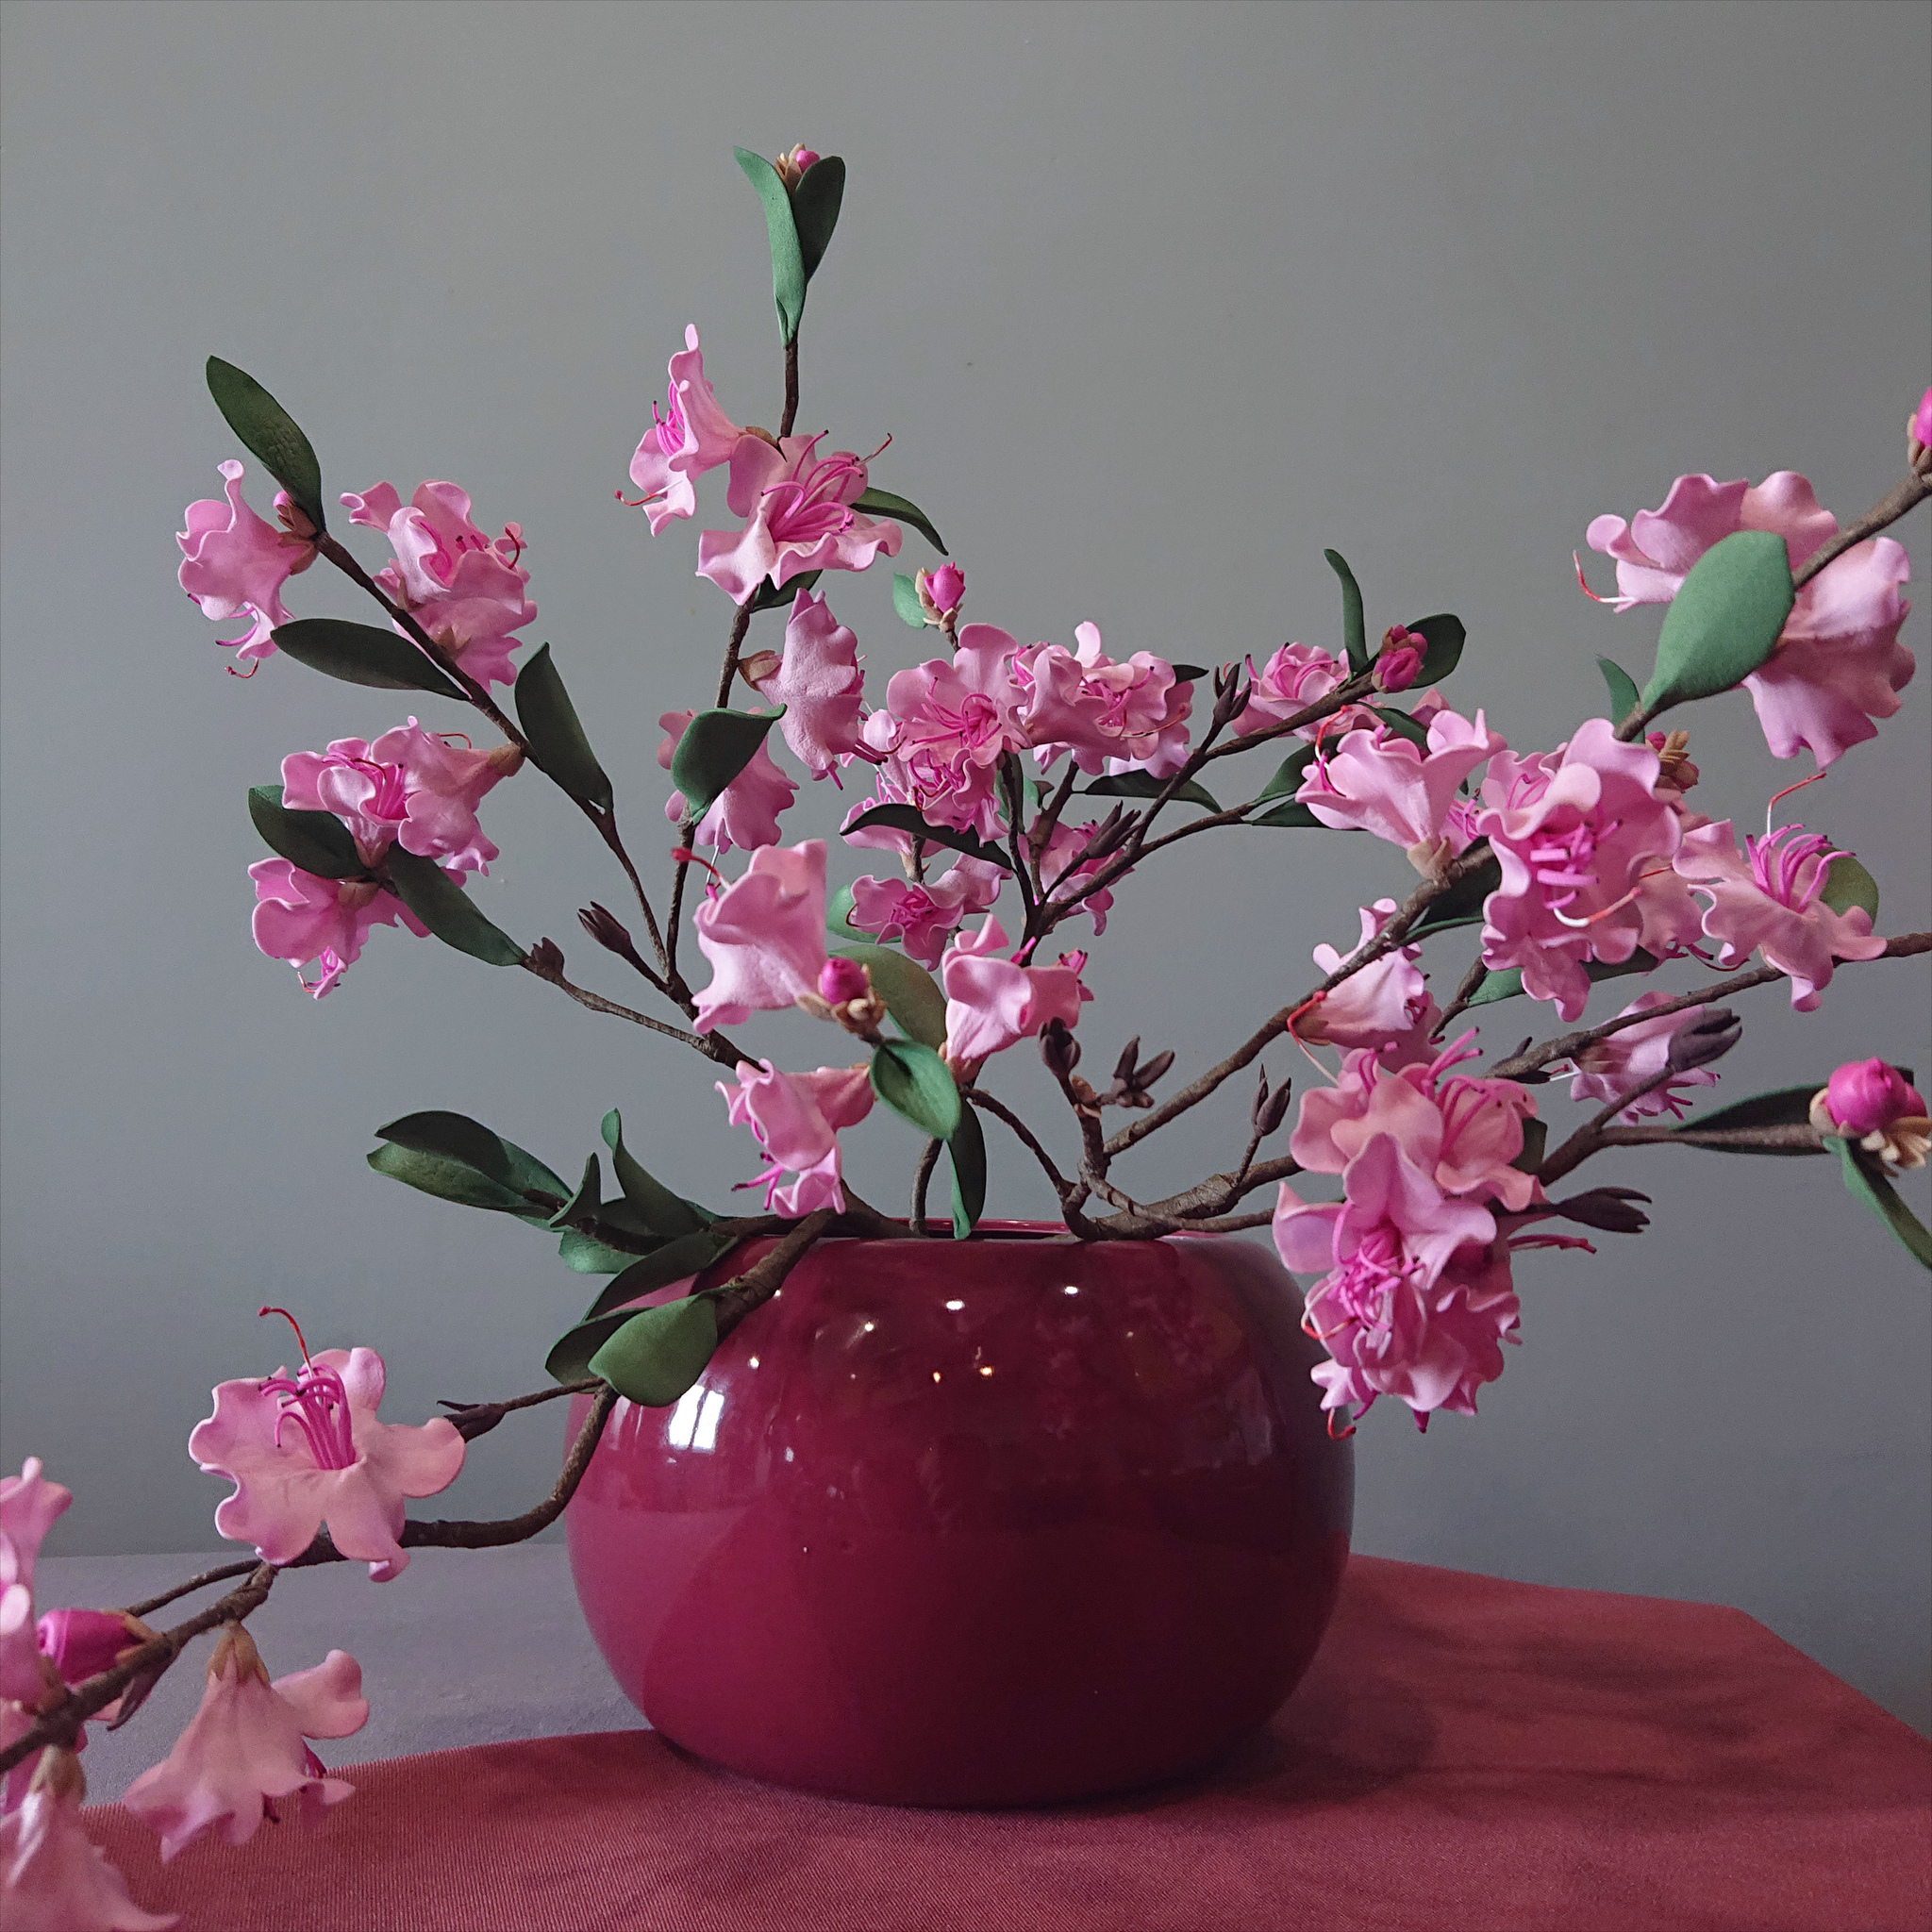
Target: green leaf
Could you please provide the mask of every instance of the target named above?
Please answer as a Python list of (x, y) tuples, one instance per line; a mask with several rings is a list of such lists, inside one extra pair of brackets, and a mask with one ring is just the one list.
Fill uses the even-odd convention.
[(602, 1121), (602, 1137), (611, 1153), (614, 1174), (626, 1201), (635, 1208), (651, 1232), (669, 1239), (690, 1234), (703, 1227), (707, 1218), (648, 1173), (627, 1151), (623, 1141), (620, 1111), (612, 1108)]
[[(1166, 782), (1142, 770), (1098, 777), (1078, 791), (1084, 795), (1139, 798), (1153, 798), (1163, 790)], [(1209, 810), (1217, 812), (1223, 809), (1217, 799), (1197, 781), (1190, 780), (1174, 793), (1174, 799), (1203, 806)]]
[(636, 1251), (618, 1249), (581, 1230), (565, 1228), (562, 1232), (559, 1244), (559, 1257), (570, 1270), (582, 1274), (617, 1274), (639, 1258)]
[(1808, 1123), (1810, 1100), (1825, 1083), (1816, 1080), (1808, 1085), (1786, 1087), (1745, 1097), (1706, 1114), (1696, 1115), (1672, 1128), (1674, 1133), (1696, 1132), (1763, 1126), (1795, 1125)]
[(1879, 891), (1876, 881), (1865, 867), (1849, 852), (1831, 860), (1823, 892), (1819, 895), (1824, 904), (1841, 915), (1854, 907), (1862, 908), (1875, 924), (1879, 900)]
[(540, 1210), (515, 1191), (491, 1181), (462, 1162), (386, 1143), (365, 1156), (372, 1170), (437, 1197), (476, 1208), (508, 1213), (540, 1226), (547, 1224), (550, 1209)]
[(637, 1312), (594, 1352), (588, 1364), (589, 1373), (602, 1378), (622, 1395), (643, 1407), (666, 1407), (675, 1402), (698, 1380), (719, 1342), (715, 1302), (708, 1296), (694, 1296)]
[(468, 1116), (445, 1109), (417, 1111), (375, 1129), (377, 1138), (392, 1144), (460, 1161), (497, 1183), (532, 1195), (549, 1197), (560, 1207), (571, 1195), (567, 1184), (540, 1159)]
[(739, 1238), (701, 1229), (668, 1242), (643, 1257), (631, 1257), (622, 1271), (595, 1298), (583, 1319), (589, 1321), (678, 1281), (703, 1273), (739, 1243)]
[(1371, 707), (1374, 714), (1383, 724), (1399, 736), (1425, 749), (1427, 745), (1427, 728), (1424, 724), (1402, 711), (1391, 708)]
[(570, 795), (608, 813), (614, 798), (610, 783), (595, 757), (553, 660), (547, 641), (524, 664), (515, 680), (514, 692), (518, 720), (537, 764)]
[(778, 608), (791, 608), (799, 591), (811, 590), (823, 574), (819, 569), (791, 576), (782, 587), (776, 586), (769, 576), (761, 582), (753, 595), (749, 611), (753, 614)]
[(1291, 798), (1305, 781), (1307, 770), (1316, 758), (1317, 746), (1307, 744), (1286, 758), (1257, 797), (1257, 802), (1279, 797)]
[(987, 1183), (987, 1162), (983, 1132), (975, 1110), (969, 1105), (962, 1107), (958, 1125), (947, 1145), (952, 1171), (952, 1221), (955, 1240), (966, 1240), (984, 1211)]
[(552, 1218), (550, 1224), (554, 1229), (568, 1229), (574, 1223), (596, 1214), (602, 1204), (601, 1168), (596, 1155), (592, 1153), (587, 1158), (582, 1179), (576, 1192), (560, 1211)]
[(958, 1126), (962, 1105), (951, 1072), (932, 1048), (911, 1041), (888, 1041), (875, 1048), (871, 1068), (872, 1086), (881, 1100), (929, 1137), (949, 1140)]
[(1406, 942), (1412, 942), (1432, 934), (1480, 923), (1483, 918), (1483, 905), (1488, 896), (1501, 887), (1501, 867), (1493, 856), (1460, 879), (1427, 908), (1421, 921), (1409, 931)]
[(1457, 668), (1466, 641), (1466, 630), (1459, 618), (1448, 613), (1439, 613), (1413, 621), (1406, 625), (1407, 630), (1422, 635), (1426, 643), (1422, 666), (1409, 689), (1418, 689), (1442, 681)]
[(908, 499), (886, 491), (869, 488), (851, 504), (853, 508), (894, 519), (910, 525), (922, 533), (943, 557), (949, 554), (936, 528), (925, 513)]
[(1192, 664), (1174, 662), (1171, 666), (1176, 683), (1204, 681), (1211, 676), (1210, 668)]
[(876, 825), (888, 826), (927, 842), (960, 852), (967, 857), (991, 862), (1011, 871), (1010, 856), (981, 841), (974, 832), (928, 824), (913, 807), (903, 804), (889, 804), (868, 809), (843, 827), (843, 834)]
[(430, 858), (410, 854), (395, 843), (385, 856), (384, 865), (395, 891), (406, 907), (445, 944), (497, 967), (521, 964), (525, 951), (496, 926), (475, 906), (467, 892)]
[(1875, 1160), (1849, 1141), (1833, 1137), (1840, 1156), (1841, 1174), (1848, 1191), (1866, 1206), (1924, 1268), (1932, 1271), (1932, 1234), (1922, 1224), (1893, 1189)]
[[(1524, 991), (1520, 969), (1491, 969), (1466, 1004), (1469, 1008), (1492, 1003), (1520, 995)], [(1621, 962), (1589, 960), (1584, 962), (1585, 975), (1592, 982), (1651, 972), (1660, 963), (1655, 956), (1639, 946), (1628, 959)]]
[(1533, 1174), (1541, 1165), (1546, 1151), (1548, 1136), (1548, 1122), (1534, 1116), (1523, 1119), (1524, 1144), (1521, 1153), (1509, 1165), (1514, 1169)]
[(1596, 659), (1608, 691), (1609, 699), (1609, 719), (1614, 725), (1620, 723), (1641, 705), (1641, 696), (1634, 680), (1617, 664), (1606, 656), (1599, 655)]
[(339, 879), (367, 877), (368, 871), (344, 823), (333, 813), (316, 810), (289, 810), (281, 805), (281, 786), (251, 787), (247, 796), (249, 816), (256, 829), (270, 848), (303, 871), (323, 878)]
[(271, 635), (277, 647), (296, 661), (341, 680), (375, 689), (420, 690), (463, 701), (466, 693), (414, 643), (391, 630), (333, 619), (298, 619), (275, 627)]
[(208, 358), (206, 375), (208, 390), (228, 425), (245, 447), (260, 460), (319, 532), (325, 530), (319, 461), (308, 438), (274, 396), (254, 378), (237, 367), (212, 356)]
[(841, 158), (826, 155), (807, 168), (791, 194), (791, 209), (804, 275), (808, 283), (820, 265), (837, 225), (845, 184), (846, 169)]
[(740, 146), (734, 150), (738, 163), (761, 201), (766, 220), (772, 266), (774, 301), (781, 325), (781, 341), (789, 346), (796, 337), (806, 297), (807, 275), (790, 193), (773, 164), (764, 158)]
[(1646, 713), (1653, 716), (1674, 705), (1731, 690), (1770, 658), (1795, 598), (1784, 538), (1771, 531), (1740, 530), (1720, 541), (1693, 564), (1665, 613), (1653, 675), (1641, 698)]
[(832, 897), (828, 904), (827, 918), (828, 931), (836, 940), (852, 941), (861, 944), (876, 943), (876, 935), (852, 924), (849, 920), (855, 904), (851, 887), (841, 887)]
[(748, 714), (728, 709), (712, 709), (696, 712), (681, 738), (672, 758), (671, 774), (675, 786), (684, 796), (687, 818), (699, 820), (728, 786), (752, 760), (780, 712)]
[(896, 614), (909, 626), (920, 629), (927, 627), (924, 607), (919, 597), (914, 578), (908, 575), (895, 573), (892, 579), (892, 600)]
[(841, 944), (830, 948), (833, 955), (856, 960), (867, 968), (874, 990), (884, 1001), (891, 1017), (910, 1040), (938, 1050), (944, 1041), (946, 997), (931, 974), (903, 953), (880, 943)]
[(1350, 566), (1337, 551), (1327, 548), (1324, 553), (1324, 558), (1341, 581), (1342, 592), (1344, 645), (1351, 674), (1358, 675), (1369, 669), (1370, 661), (1366, 640), (1362, 594)]
[(1307, 805), (1291, 801), (1243, 822), (1247, 824), (1256, 826), (1299, 828), (1326, 828)]

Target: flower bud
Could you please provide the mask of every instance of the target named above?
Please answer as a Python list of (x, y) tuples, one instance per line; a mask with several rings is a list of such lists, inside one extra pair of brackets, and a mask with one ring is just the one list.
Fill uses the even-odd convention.
[(817, 991), (828, 1004), (836, 1006), (866, 997), (870, 991), (870, 978), (866, 968), (858, 961), (839, 956), (827, 958), (820, 973)]
[(1420, 674), (1427, 646), (1426, 638), (1395, 625), (1387, 631), (1373, 670), (1372, 680), (1377, 690), (1387, 692), (1398, 692), (1410, 687)]
[(1689, 732), (1678, 728), (1668, 732), (1658, 731), (1648, 733), (1646, 741), (1659, 757), (1658, 790), (1685, 793), (1698, 783), (1701, 775), (1699, 768), (1688, 758)]
[(1898, 1070), (1877, 1057), (1863, 1061), (1847, 1063), (1835, 1070), (1824, 1092), (1824, 1107), (1837, 1131), (1852, 1139), (1885, 1130), (1900, 1118), (1925, 1115), (1927, 1104)]
[(774, 167), (789, 191), (795, 190), (805, 172), (821, 158), (819, 153), (799, 145), (775, 158)]
[(1908, 462), (1914, 469), (1923, 470), (1932, 463), (1932, 388), (1928, 388), (1908, 425)]
[(921, 570), (916, 573), (914, 582), (922, 608), (930, 623), (940, 624), (956, 613), (963, 597), (965, 579), (962, 568), (949, 560), (935, 571)]
[(110, 1668), (121, 1654), (155, 1634), (144, 1625), (121, 1611), (82, 1608), (59, 1608), (42, 1615), (35, 1629), (39, 1647), (67, 1684), (75, 1684)]

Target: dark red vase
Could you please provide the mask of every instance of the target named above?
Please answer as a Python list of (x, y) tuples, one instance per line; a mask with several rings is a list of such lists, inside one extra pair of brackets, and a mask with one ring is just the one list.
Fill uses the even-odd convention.
[(1090, 1244), (1015, 1231), (967, 1241), (824, 1241), (808, 1253), (776, 1296), (726, 1338), (697, 1385), (671, 1409), (619, 1403), (566, 1519), (575, 1580), (591, 1630), (621, 1686), (669, 1740), (730, 1769), (794, 1787), (877, 1802), (977, 1807), (1066, 1800), (1164, 1780), (1208, 1764), (1269, 1719), (1301, 1677), (1324, 1632), (1346, 1559), (1352, 1509), (1352, 1454), (1326, 1435), (1292, 1284), (1264, 1247), (1222, 1237)]

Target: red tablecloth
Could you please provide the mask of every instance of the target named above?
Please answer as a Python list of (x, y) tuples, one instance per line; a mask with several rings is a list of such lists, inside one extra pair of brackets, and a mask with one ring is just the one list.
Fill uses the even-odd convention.
[(358, 1794), (313, 1832), (264, 1826), (244, 1850), (200, 1842), (163, 1869), (149, 1835), (114, 1806), (89, 1812), (90, 1825), (145, 1907), (181, 1910), (185, 1932), (464, 1932), (663, 1928), (663, 1932), (892, 1932), (1269, 1928), (1427, 1927), (1427, 1931), (1673, 1927), (1919, 1932), (1932, 1923), (1932, 1746), (1740, 1612), (1724, 1608), (1516, 1584), (1420, 1566), (1357, 1557), (1331, 1632), (1309, 1677), (1254, 1748), (1207, 1777), (1127, 1798), (1039, 1811), (964, 1813), (892, 1809), (797, 1796), (708, 1769), (643, 1732), (560, 1738), (393, 1759), (353, 1769)]

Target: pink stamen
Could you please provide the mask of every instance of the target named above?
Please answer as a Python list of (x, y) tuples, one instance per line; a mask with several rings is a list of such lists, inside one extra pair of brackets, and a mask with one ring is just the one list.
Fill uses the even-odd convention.
[(1610, 605), (1621, 600), (1603, 597), (1591, 590), (1585, 577), (1584, 569), (1580, 561), (1580, 555), (1573, 550), (1573, 563), (1579, 587), (1588, 597), (1601, 605)]
[(280, 1315), (289, 1322), (295, 1334), (306, 1368), (308, 1364), (309, 1358), (303, 1334), (296, 1320), (289, 1310), (278, 1307), (265, 1305), (258, 1308), (258, 1318), (264, 1318), (272, 1314)]
[(1824, 778), (1828, 774), (1826, 769), (1822, 769), (1774, 793), (1768, 802), (1765, 818), (1766, 837), (1770, 838), (1772, 830), (1772, 814), (1777, 803), (1793, 792)]
[(683, 864), (695, 863), (708, 872), (715, 880), (724, 883), (724, 875), (714, 864), (689, 847), (679, 846), (673, 848), (671, 855), (673, 861)]
[(234, 665), (225, 667), (228, 675), (245, 679), (253, 676), (259, 668), (260, 659), (250, 660), (249, 667), (246, 671), (238, 670)]
[(303, 1368), (293, 1380), (282, 1375), (265, 1378), (260, 1385), (263, 1393), (276, 1393), (282, 1402), (273, 1441), (279, 1449), (284, 1426), (291, 1424), (300, 1431), (318, 1467), (325, 1469), (351, 1468), (357, 1458), (346, 1391), (340, 1375), (332, 1367), (318, 1366), (310, 1359), (299, 1324), (288, 1309), (266, 1305), (258, 1309), (258, 1316), (280, 1315), (293, 1327), (303, 1357)]

